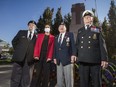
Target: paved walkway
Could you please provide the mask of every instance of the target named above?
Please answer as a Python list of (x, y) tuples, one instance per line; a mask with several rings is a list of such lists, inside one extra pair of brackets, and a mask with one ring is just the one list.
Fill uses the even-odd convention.
[(0, 65), (0, 87), (10, 87), (10, 80), (12, 69), (12, 65)]

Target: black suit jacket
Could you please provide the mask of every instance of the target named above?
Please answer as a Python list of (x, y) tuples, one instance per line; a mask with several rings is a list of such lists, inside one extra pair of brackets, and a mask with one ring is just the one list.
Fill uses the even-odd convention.
[(35, 33), (32, 39), (33, 40), (29, 40), (27, 37), (28, 30), (20, 30), (17, 34), (12, 41), (13, 49), (14, 47), (14, 52), (13, 56), (12, 61), (17, 62), (24, 62), (25, 60), (26, 59), (28, 63), (33, 63), (34, 58), (33, 57), (34, 46), (36, 41), (36, 37)]
[(86, 31), (84, 27), (83, 26), (80, 30), (79, 28), (78, 34), (76, 40), (77, 55), (78, 57), (79, 62), (92, 63), (101, 63), (101, 61), (107, 61), (108, 59), (107, 51), (106, 49), (105, 42), (101, 33), (101, 32), (100, 28), (95, 27), (93, 28), (91, 27), (87, 30)]
[(57, 61), (58, 66), (61, 62), (63, 66), (64, 64), (64, 66), (70, 64), (71, 62), (71, 57), (72, 55), (76, 55), (76, 46), (75, 45), (73, 33), (69, 32), (65, 33), (65, 34), (62, 44), (60, 45), (58, 41), (58, 35), (55, 39), (55, 43), (54, 52), (54, 57)]

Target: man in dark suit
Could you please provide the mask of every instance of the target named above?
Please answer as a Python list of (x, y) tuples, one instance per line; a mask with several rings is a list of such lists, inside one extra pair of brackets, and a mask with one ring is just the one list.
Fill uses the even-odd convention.
[(34, 59), (33, 56), (34, 47), (36, 40), (36, 36), (35, 32), (36, 26), (36, 22), (32, 20), (28, 22), (28, 30), (20, 30), (17, 34), (12, 41), (13, 49), (14, 47), (14, 52), (12, 60), (14, 62), (13, 65), (13, 69), (11, 79), (11, 87), (29, 87), (32, 74), (33, 68)]
[(54, 63), (57, 64), (57, 87), (64, 87), (64, 86), (68, 87), (72, 87), (74, 86), (73, 71), (73, 64), (76, 58), (75, 56), (76, 54), (75, 50), (76, 52), (75, 46), (73, 33), (69, 32), (66, 32), (66, 28), (65, 24), (61, 23), (61, 25), (59, 27), (59, 32), (60, 32), (58, 36), (57, 36), (55, 40), (54, 59)]
[(93, 25), (93, 17), (94, 15), (92, 11), (88, 10), (84, 11), (82, 15), (84, 23), (84, 27), (82, 27), (82, 28), (78, 30), (78, 32), (76, 40), (77, 53), (79, 64), (80, 83), (80, 87), (89, 87), (90, 77), (91, 75), (92, 82), (93, 87), (101, 87), (101, 65), (104, 69), (108, 64), (108, 57), (106, 48), (104, 40), (101, 33), (101, 29), (100, 28)]

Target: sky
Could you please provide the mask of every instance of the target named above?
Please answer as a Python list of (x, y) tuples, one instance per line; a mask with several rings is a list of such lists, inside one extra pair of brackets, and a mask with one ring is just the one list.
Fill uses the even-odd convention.
[[(95, 8), (95, 0), (0, 0), (0, 39), (1, 39), (9, 43), (10, 45), (12, 40), (19, 30), (23, 30), (28, 29), (27, 25), (28, 21), (33, 20), (35, 20), (37, 22), (40, 16), (42, 16), (42, 15), (44, 11), (47, 7), (54, 8), (54, 18), (58, 8), (61, 7), (62, 9), (62, 15), (64, 15), (70, 12), (71, 14), (71, 10), (72, 4), (80, 3), (84, 3), (85, 5), (85, 9), (90, 10), (93, 8)], [(110, 8), (110, 4), (111, 0), (96, 0), (97, 6), (97, 11), (99, 20), (102, 21), (104, 20), (104, 17), (107, 17), (108, 12)]]

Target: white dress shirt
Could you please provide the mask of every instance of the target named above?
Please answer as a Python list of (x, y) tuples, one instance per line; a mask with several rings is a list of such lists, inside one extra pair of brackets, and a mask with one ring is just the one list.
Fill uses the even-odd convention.
[[(87, 26), (89, 25), (85, 25), (85, 30), (87, 30)], [(89, 27), (91, 26), (90, 24)]]
[[(31, 35), (31, 40), (33, 38), (34, 32), (34, 28), (31, 32), (32, 32)], [(29, 38), (30, 32), (29, 30), (28, 29), (27, 38)]]
[(64, 32), (64, 33), (60, 33), (58, 38), (58, 42), (59, 42), (60, 36), (62, 34), (61, 43), (62, 44), (64, 37), (66, 32)]

